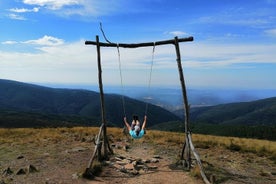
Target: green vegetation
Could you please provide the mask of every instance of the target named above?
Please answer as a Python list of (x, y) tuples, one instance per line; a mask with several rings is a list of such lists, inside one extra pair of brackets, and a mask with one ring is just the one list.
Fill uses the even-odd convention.
[(207, 107), (193, 108), (191, 110), (191, 114), (190, 116), (191, 122), (210, 124), (236, 125), (276, 125), (276, 97), (270, 98), (249, 102), (245, 102), (225, 104)]
[[(99, 93), (86, 90), (60, 89), (44, 87), (41, 86), (0, 79), (0, 113), (3, 113), (0, 117), (0, 127), (24, 127), (25, 123), (27, 127), (39, 127), (58, 126), (63, 125), (67, 126), (76, 125), (93, 125), (101, 120), (101, 113)], [(122, 122), (124, 114), (121, 97), (120, 95), (110, 94), (105, 94), (105, 106), (106, 118), (109, 125), (122, 127), (124, 122)], [(147, 115), (149, 120), (148, 126), (171, 120), (177, 120), (181, 119), (174, 114), (160, 107), (149, 104), (148, 109), (151, 112)], [(129, 120), (133, 114), (137, 114), (142, 118), (145, 112), (145, 103), (131, 98), (125, 97), (125, 109), (127, 109), (127, 115)], [(14, 113), (15, 117), (9, 116), (10, 112)], [(19, 118), (22, 118), (22, 122), (20, 122)]]
[[(190, 126), (192, 133), (204, 134), (209, 135), (228, 136), (235, 137), (252, 138), (263, 139), (272, 140), (276, 140), (276, 125), (230, 125), (220, 124), (194, 123), (192, 122)], [(178, 122), (169, 122), (158, 124), (149, 128), (156, 130), (166, 131), (177, 132), (184, 132), (185, 130), (184, 126), (184, 122)]]
[[(61, 127), (84, 126), (99, 126), (101, 121), (100, 102), (98, 93), (84, 90), (57, 89), (44, 87), (12, 81), (0, 79), (0, 127), (12, 128), (29, 127)], [(276, 140), (276, 97), (250, 102), (225, 104), (221, 105), (207, 107), (191, 108), (190, 117), (190, 128), (193, 133), (250, 138)], [(179, 121), (179, 117), (157, 106), (149, 105), (148, 110), (148, 121), (147, 128), (150, 129), (175, 132), (184, 132), (184, 123)], [(105, 94), (106, 119), (109, 127), (123, 127), (122, 119), (124, 114), (120, 95), (110, 94)], [(125, 97), (125, 107), (127, 110), (127, 118), (130, 119), (133, 114), (138, 114), (142, 119), (145, 109), (145, 103), (131, 98)]]

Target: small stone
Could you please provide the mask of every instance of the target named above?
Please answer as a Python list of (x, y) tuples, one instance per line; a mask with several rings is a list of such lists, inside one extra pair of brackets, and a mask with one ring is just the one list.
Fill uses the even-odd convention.
[(31, 173), (38, 172), (38, 169), (34, 166), (33, 165), (29, 165), (27, 169), (28, 173)]
[(134, 168), (133, 164), (128, 164), (124, 166), (126, 168), (124, 169), (130, 170), (134, 170)]
[(126, 165), (127, 163), (123, 161), (116, 161), (117, 164), (122, 165)]
[(6, 175), (4, 176), (9, 175), (10, 175), (14, 172), (9, 168), (11, 167), (9, 167), (3, 171), (3, 175)]
[(73, 175), (72, 173), (72, 179), (78, 179), (79, 177), (78, 173), (74, 173)]
[(161, 159), (161, 156), (159, 155), (154, 155), (153, 158), (160, 159)]
[(78, 147), (74, 148), (70, 151), (75, 152), (81, 152), (87, 150), (87, 148), (81, 147)]
[(27, 170), (22, 168), (20, 169), (16, 172), (16, 175), (23, 175), (27, 173), (26, 171)]
[(142, 161), (145, 163), (150, 163), (152, 161), (149, 159), (147, 159)]
[(126, 170), (123, 166), (120, 170), (120, 172), (127, 173), (128, 173), (127, 168)]
[(154, 158), (149, 161), (152, 163), (158, 163), (159, 161), (159, 159)]
[(157, 169), (159, 167), (155, 166), (148, 166), (148, 169), (153, 170)]
[(133, 175), (138, 175), (139, 173), (140, 172), (136, 170), (132, 170), (130, 173)]
[(145, 166), (140, 164), (141, 165), (136, 165), (135, 167), (139, 170), (140, 169), (144, 169)]
[(18, 159), (23, 159), (24, 157), (25, 156), (21, 155), (16, 158)]

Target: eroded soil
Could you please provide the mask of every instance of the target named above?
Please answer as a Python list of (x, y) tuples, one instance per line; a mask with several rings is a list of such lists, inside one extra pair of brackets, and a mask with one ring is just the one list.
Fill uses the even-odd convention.
[[(203, 183), (195, 164), (191, 172), (185, 172), (182, 168), (175, 165), (177, 161), (179, 153), (181, 149), (181, 145), (155, 145), (144, 140), (139, 142), (122, 140), (113, 140), (114, 145), (121, 144), (128, 144), (129, 148), (126, 150), (119, 146), (113, 147), (114, 156), (121, 156), (130, 157), (138, 159), (152, 159), (155, 155), (159, 155), (160, 159), (155, 163), (150, 163), (157, 168), (150, 170), (140, 170), (137, 175), (122, 172), (115, 168), (113, 164), (106, 164), (101, 174), (92, 180), (82, 178), (81, 175), (85, 170), (95, 147), (89, 136), (81, 139), (69, 133), (64, 132), (65, 139), (46, 138), (27, 142), (8, 142), (0, 143), (0, 184), (11, 183), (30, 183), (39, 184), (43, 183), (47, 184), (62, 183), (66, 184), (73, 183), (79, 184), (88, 183), (127, 183), (134, 184), (141, 183), (145, 184), (154, 183), (159, 184), (176, 183)], [(208, 178), (212, 177), (216, 183), (257, 183), (261, 184), (266, 183), (276, 183), (276, 163), (263, 156), (258, 156), (252, 153), (242, 153), (228, 150), (224, 148), (216, 147), (206, 149), (196, 148), (200, 156)], [(30, 171), (30, 166), (36, 168)], [(20, 170), (27, 171), (22, 173), (19, 172)]]

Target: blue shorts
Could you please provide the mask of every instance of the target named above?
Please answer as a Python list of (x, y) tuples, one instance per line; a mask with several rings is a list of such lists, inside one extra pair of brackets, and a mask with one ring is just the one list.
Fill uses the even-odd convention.
[(130, 130), (129, 133), (132, 137), (132, 138), (137, 139), (142, 138), (144, 134), (144, 130), (143, 129), (139, 132), (138, 136), (137, 136), (135, 131), (134, 130)]

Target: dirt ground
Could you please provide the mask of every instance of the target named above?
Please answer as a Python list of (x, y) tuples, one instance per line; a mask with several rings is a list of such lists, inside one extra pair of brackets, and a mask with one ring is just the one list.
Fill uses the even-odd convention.
[[(0, 143), (0, 184), (16, 183), (21, 184), (30, 183), (39, 184), (43, 183), (48, 184), (68, 184), (72, 183), (79, 184), (103, 184), (108, 183), (151, 184), (165, 184), (169, 183), (178, 184), (202, 184), (203, 182), (198, 172), (195, 168), (190, 172), (183, 171), (183, 169), (175, 166), (181, 147), (166, 145), (155, 145), (151, 143), (133, 141), (129, 143), (129, 149), (126, 150), (120, 147), (113, 147), (114, 157), (118, 156), (130, 157), (138, 159), (151, 159), (156, 155), (160, 156), (157, 163), (149, 163), (156, 169), (145, 171), (141, 170), (135, 175), (119, 171), (111, 163), (104, 166), (101, 174), (92, 180), (84, 179), (81, 175), (85, 169), (93, 152), (94, 144), (88, 139), (77, 139), (69, 134), (67, 139), (60, 140), (48, 138), (38, 141), (31, 141), (27, 143)], [(276, 164), (267, 158), (250, 153), (244, 153), (234, 152), (221, 148), (214, 148), (204, 149), (196, 148), (201, 157), (207, 176), (213, 175), (215, 179), (215, 183), (223, 183), (227, 184), (232, 183), (257, 183), (261, 184), (265, 183), (269, 184), (276, 183)]]
[[(136, 175), (125, 173), (119, 171), (111, 165), (104, 166), (101, 174), (92, 180), (85, 179), (81, 176), (87, 166), (93, 152), (95, 146), (91, 141), (85, 140), (80, 140), (71, 135), (68, 135), (68, 139), (59, 140), (48, 138), (37, 141), (31, 141), (27, 143), (14, 142), (12, 143), (0, 143), (0, 184), (12, 183), (21, 184), (25, 184), (29, 183), (38, 184), (44, 183), (47, 184), (67, 184), (74, 183), (78, 184), (111, 183), (146, 183), (201, 183), (201, 181), (192, 177), (181, 169), (175, 170), (170, 169), (170, 166), (173, 162), (169, 155), (162, 154), (158, 162), (154, 164), (158, 169), (140, 172)], [(121, 148), (113, 147), (114, 156), (119, 155), (130, 156), (139, 159), (150, 159), (154, 156), (155, 152), (153, 148), (150, 144), (137, 143), (133, 142), (129, 144), (130, 149), (126, 151)]]

